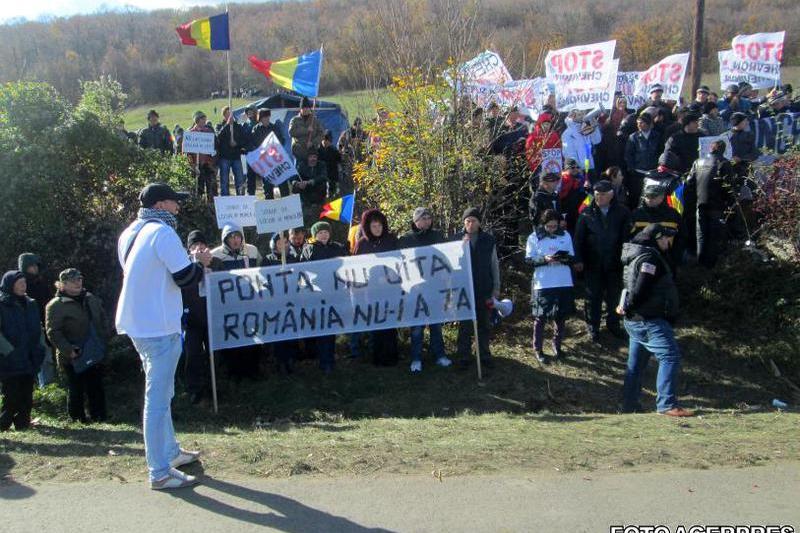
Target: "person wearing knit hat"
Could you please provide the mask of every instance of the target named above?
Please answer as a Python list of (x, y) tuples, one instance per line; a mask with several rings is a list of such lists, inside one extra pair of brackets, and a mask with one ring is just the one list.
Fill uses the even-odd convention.
[(2, 404), (0, 404), (0, 431), (6, 431), (13, 425), (19, 431), (29, 428), (35, 377), (41, 367), (45, 354), (44, 340), (37, 303), (26, 295), (27, 286), (24, 273), (17, 271), (10, 271), (5, 273), (0, 281), (0, 389), (2, 393)]
[[(430, 209), (426, 207), (417, 207), (413, 212), (410, 230), (399, 238), (398, 247), (402, 249), (439, 244), (445, 241), (443, 234), (438, 230), (433, 228), (433, 215)], [(453, 363), (446, 356), (441, 324), (428, 324), (430, 339), (430, 350), (438, 366), (447, 367)], [(420, 326), (414, 326), (410, 328), (411, 365), (410, 369), (412, 373), (422, 372), (422, 355), (425, 325)]]
[(725, 97), (717, 101), (720, 116), (728, 123), (733, 112), (737, 112), (750, 113), (752, 109), (752, 102), (743, 95), (738, 84), (731, 84), (726, 89)]
[[(307, 243), (303, 249), (301, 261), (314, 261), (331, 259), (348, 255), (346, 246), (331, 239), (331, 225), (325, 221), (320, 221), (311, 226), (312, 242)], [(331, 374), (335, 367), (335, 335), (328, 335), (315, 338), (314, 344), (320, 369), (325, 374)]]
[(679, 168), (673, 169), (682, 173), (687, 172), (699, 155), (699, 138), (703, 135), (699, 130), (699, 123), (700, 115), (693, 112), (688, 112), (681, 119), (681, 129), (669, 137), (664, 147), (664, 152), (672, 152), (677, 156), (679, 163)]
[[(488, 306), (493, 298), (499, 298), (501, 285), (499, 262), (494, 237), (481, 228), (482, 220), (480, 210), (475, 207), (469, 207), (464, 212), (462, 217), (464, 230), (456, 235), (456, 240), (461, 240), (469, 245), (473, 285), (473, 292), (476, 311), (478, 351), (483, 369), (494, 367), (490, 350), (491, 330), (491, 313)], [(462, 368), (470, 367), (473, 358), (472, 351), (473, 325), (472, 321), (459, 322), (457, 348), (460, 359), (459, 363)]]
[[(24, 274), (27, 285), (26, 295), (36, 302), (39, 312), (41, 326), (45, 327), (45, 309), (52, 296), (52, 285), (46, 275), (43, 262), (39, 255), (32, 253), (21, 253), (18, 258), (18, 270)], [(37, 377), (38, 385), (43, 387), (56, 380), (56, 370), (51, 347), (49, 341), (45, 337), (46, 349), (45, 358)]]
[[(184, 352), (186, 359), (186, 364), (184, 368), (186, 386), (192, 405), (197, 405), (211, 397), (211, 383), (208, 363), (209, 356), (208, 326), (205, 287), (201, 285), (181, 289), (184, 308), (186, 312), (186, 319), (183, 325), (184, 341)], [(209, 251), (208, 240), (202, 231), (196, 229), (189, 232), (186, 241), (186, 247), (190, 254)], [(216, 257), (212, 257), (210, 265), (204, 270), (207, 273), (217, 270), (224, 270), (222, 261)]]
[(653, 128), (653, 117), (647, 112), (639, 114), (636, 120), (637, 130), (629, 136), (626, 142), (624, 156), (628, 171), (625, 182), (630, 194), (628, 207), (635, 207), (641, 194), (645, 173), (657, 166), (659, 153), (663, 137), (660, 131)]

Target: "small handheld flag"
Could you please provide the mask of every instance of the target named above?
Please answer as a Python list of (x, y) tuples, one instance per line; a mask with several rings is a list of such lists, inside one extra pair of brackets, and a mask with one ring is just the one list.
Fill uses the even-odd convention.
[(354, 204), (354, 194), (349, 194), (328, 203), (324, 205), (321, 213), (320, 218), (326, 218), (338, 221), (352, 223)]
[(275, 84), (305, 96), (313, 98), (318, 96), (320, 79), (323, 57), (323, 51), (321, 49), (303, 55), (279, 61), (262, 60), (253, 55), (248, 58), (253, 68), (272, 80)]
[(593, 195), (589, 194), (587, 194), (585, 198), (578, 208), (578, 213), (579, 213), (583, 212), (586, 208), (590, 206), (593, 200)]
[(181, 41), (181, 44), (211, 50), (230, 50), (230, 44), (228, 18), (228, 12), (218, 15), (202, 19), (197, 19), (177, 27), (176, 30)]
[(684, 210), (683, 200), (684, 194), (684, 184), (680, 184), (675, 190), (667, 199), (667, 203), (671, 208), (675, 209), (678, 213), (682, 215)]

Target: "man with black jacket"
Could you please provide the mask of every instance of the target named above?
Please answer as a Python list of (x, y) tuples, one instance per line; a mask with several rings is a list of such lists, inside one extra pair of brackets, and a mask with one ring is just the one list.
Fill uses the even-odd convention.
[(139, 147), (146, 149), (156, 149), (165, 154), (170, 154), (174, 153), (173, 139), (168, 129), (159, 122), (159, 114), (153, 109), (147, 113), (148, 126), (140, 130), (137, 135)]
[[(204, 283), (198, 285), (183, 287), (181, 291), (184, 310), (184, 337), (185, 375), (187, 390), (191, 396), (191, 403), (196, 405), (211, 394), (209, 368), (210, 354), (209, 350), (207, 310)], [(190, 254), (196, 254), (202, 251), (209, 251), (207, 239), (200, 230), (192, 230), (187, 237), (187, 249)], [(210, 267), (206, 270), (218, 270), (222, 269), (221, 260), (212, 257)]]
[(237, 195), (244, 195), (246, 185), (242, 167), (241, 156), (243, 152), (249, 144), (249, 134), (234, 118), (229, 107), (225, 106), (222, 111), (224, 121), (217, 126), (217, 133), (219, 153), (218, 163), (220, 182), (220, 195), (225, 196), (230, 195), (229, 184), (229, 173), (233, 170), (235, 191)]
[(676, 170), (682, 173), (687, 172), (699, 155), (699, 139), (702, 135), (699, 131), (699, 119), (702, 117), (697, 113), (693, 112), (689, 112), (681, 118), (682, 129), (668, 138), (663, 152), (671, 152), (675, 154), (680, 162), (680, 166)]
[(619, 323), (619, 318), (614, 312), (621, 289), (621, 270), (620, 255), (623, 243), (627, 240), (630, 233), (631, 219), (629, 210), (614, 200), (613, 184), (606, 180), (601, 180), (594, 186), (594, 196), (590, 205), (579, 216), (574, 239), (576, 261), (575, 268), (578, 272), (585, 271), (588, 301), (585, 307), (587, 323), (592, 342), (600, 343), (599, 330), (604, 299), (606, 303), (607, 315), (606, 324), (610, 332), (618, 338), (625, 338)]
[(627, 168), (627, 179), (625, 184), (630, 192), (630, 205), (635, 207), (640, 197), (644, 179), (644, 173), (657, 167), (660, 147), (662, 141), (659, 133), (652, 128), (652, 116), (647, 113), (642, 113), (636, 120), (638, 131), (630, 135), (625, 146), (625, 161)]
[(711, 269), (715, 265), (721, 249), (724, 236), (724, 228), (722, 220), (726, 209), (730, 202), (733, 183), (733, 170), (731, 164), (724, 156), (726, 145), (725, 141), (715, 141), (711, 146), (711, 153), (695, 162), (687, 180), (687, 186), (696, 192), (697, 203), (696, 220), (696, 237), (698, 262), (703, 266)]
[[(270, 122), (271, 118), (271, 110), (267, 108), (258, 109), (258, 123), (252, 128), (249, 140), (248, 152), (252, 151), (260, 147), (263, 142), (270, 133), (275, 133), (276, 137), (282, 146), (284, 143), (284, 137), (280, 129)], [(248, 164), (247, 187), (247, 191), (249, 195), (255, 194), (256, 178), (257, 173)], [(263, 186), (265, 199), (274, 199), (274, 188), (271, 183), (264, 181)], [(289, 184), (285, 182), (278, 186), (282, 197), (288, 196), (289, 192)]]
[(677, 316), (679, 303), (677, 290), (666, 256), (675, 233), (673, 229), (652, 223), (623, 246), (622, 261), (624, 268), (625, 297), (617, 307), (617, 313), (625, 316), (624, 325), (629, 337), (629, 353), (623, 391), (623, 411), (630, 413), (643, 411), (640, 404), (641, 382), (652, 352), (659, 364), (656, 386), (657, 390), (656, 404), (659, 414), (678, 417), (692, 416), (693, 412), (679, 407), (676, 394), (681, 355), (671, 326)]
[[(412, 219), (411, 230), (399, 237), (398, 248), (411, 248), (423, 246), (428, 246), (441, 243), (445, 241), (443, 234), (438, 230), (432, 228), (433, 220), (432, 212), (426, 207), (419, 207), (414, 210)], [(428, 324), (430, 339), (430, 349), (438, 366), (447, 367), (451, 365), (452, 361), (446, 357), (442, 329), (442, 324)], [(425, 325), (421, 326), (414, 326), (410, 328), (411, 347), (411, 373), (417, 373), (422, 371), (422, 353)]]
[[(548, 173), (541, 177), (538, 187), (529, 202), (529, 215), (534, 227), (538, 226), (540, 222), (540, 215), (549, 209), (552, 209), (563, 215), (560, 204), (559, 195), (556, 191), (561, 178), (557, 173)], [(565, 222), (562, 226), (566, 226)]]

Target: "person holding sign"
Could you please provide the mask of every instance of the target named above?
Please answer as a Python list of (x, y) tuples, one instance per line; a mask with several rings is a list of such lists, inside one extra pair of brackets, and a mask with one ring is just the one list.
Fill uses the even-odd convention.
[[(494, 366), (490, 349), (491, 323), (491, 314), (488, 306), (494, 298), (500, 298), (500, 269), (494, 237), (481, 228), (482, 217), (479, 209), (471, 207), (465, 210), (462, 217), (464, 230), (456, 235), (456, 240), (461, 240), (470, 247), (471, 268), (476, 315), (478, 351), (482, 368), (490, 368)], [(472, 363), (472, 345), (474, 325), (471, 320), (459, 322), (457, 349), (460, 359), (459, 364), (462, 369), (468, 368)]]
[(566, 128), (561, 137), (563, 155), (565, 159), (571, 158), (577, 161), (586, 172), (588, 181), (592, 184), (598, 179), (593, 154), (594, 147), (601, 142), (601, 133), (596, 123), (591, 120), (585, 120), (583, 111), (572, 110), (565, 120)]
[[(433, 222), (433, 215), (427, 207), (419, 207), (414, 210), (412, 219), (411, 230), (400, 237), (398, 245), (400, 249), (432, 245), (445, 242), (443, 234), (439, 231), (432, 228)], [(447, 367), (453, 363), (446, 356), (441, 324), (429, 324), (430, 348), (438, 366)], [(411, 349), (411, 373), (419, 373), (422, 369), (422, 349), (425, 325), (410, 327)]]
[[(398, 242), (396, 236), (390, 232), (387, 220), (384, 214), (379, 209), (369, 209), (362, 214), (361, 223), (362, 236), (356, 244), (354, 255), (370, 254), (389, 251), (398, 249)], [(397, 335), (396, 329), (370, 331), (371, 350), (374, 364), (378, 366), (393, 366), (397, 364), (398, 358)]]
[(539, 174), (539, 168), (542, 162), (542, 151), (549, 149), (561, 149), (561, 139), (557, 132), (553, 129), (554, 118), (552, 114), (543, 111), (538, 117), (532, 131), (528, 136), (525, 143), (525, 152), (530, 171)]
[[(275, 133), (279, 143), (283, 146), (284, 142), (283, 133), (276, 126), (271, 123), (271, 110), (267, 108), (258, 109), (258, 122), (252, 129), (248, 151), (252, 151), (258, 149), (270, 133)], [(255, 177), (258, 173), (248, 164), (248, 177), (247, 188), (249, 196), (255, 194)], [(265, 179), (262, 179), (265, 199), (274, 199), (274, 185)], [(280, 194), (282, 198), (289, 195), (289, 185), (286, 181), (279, 185)]]
[(245, 179), (242, 167), (241, 156), (247, 145), (249, 135), (241, 125), (236, 122), (229, 107), (225, 106), (222, 110), (223, 120), (217, 127), (219, 154), (219, 166), (220, 188), (221, 195), (226, 196), (230, 195), (229, 186), (229, 173), (233, 171), (235, 191), (237, 195), (245, 195)]
[[(329, 259), (348, 255), (346, 246), (331, 240), (331, 225), (325, 221), (319, 221), (311, 227), (312, 240), (304, 248), (301, 261), (313, 261)], [(320, 368), (324, 374), (331, 374), (335, 366), (335, 334), (313, 338), (315, 345)]]
[(561, 346), (565, 330), (565, 319), (575, 311), (572, 274), (570, 266), (574, 259), (574, 251), (571, 237), (560, 225), (561, 217), (555, 210), (546, 210), (542, 216), (542, 223), (527, 239), (525, 260), (534, 267), (531, 298), (534, 320), (533, 345), (537, 359), (540, 363), (549, 364), (551, 360), (543, 353), (543, 337), (545, 321), (551, 318), (556, 325), (552, 342), (553, 353), (556, 359), (563, 357)]
[[(187, 153), (187, 158), (192, 169), (196, 177), (196, 188), (198, 196), (202, 197), (205, 194), (210, 203), (217, 194), (216, 177), (216, 167), (214, 155)], [(207, 126), (207, 116), (201, 111), (196, 111), (193, 116), (194, 124), (189, 130), (191, 132), (201, 132), (214, 134), (214, 130)], [(218, 142), (215, 140), (215, 150), (218, 150)]]

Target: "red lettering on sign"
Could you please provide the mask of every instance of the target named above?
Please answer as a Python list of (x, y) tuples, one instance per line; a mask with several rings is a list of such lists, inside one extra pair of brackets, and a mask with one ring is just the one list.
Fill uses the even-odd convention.
[(602, 50), (597, 50), (593, 52), (592, 64), (592, 68), (597, 69), (602, 69), (604, 66), (604, 55)]
[(670, 70), (671, 72), (669, 78), (669, 82), (676, 83), (680, 80), (683, 69), (681, 64), (675, 63), (670, 65)]

